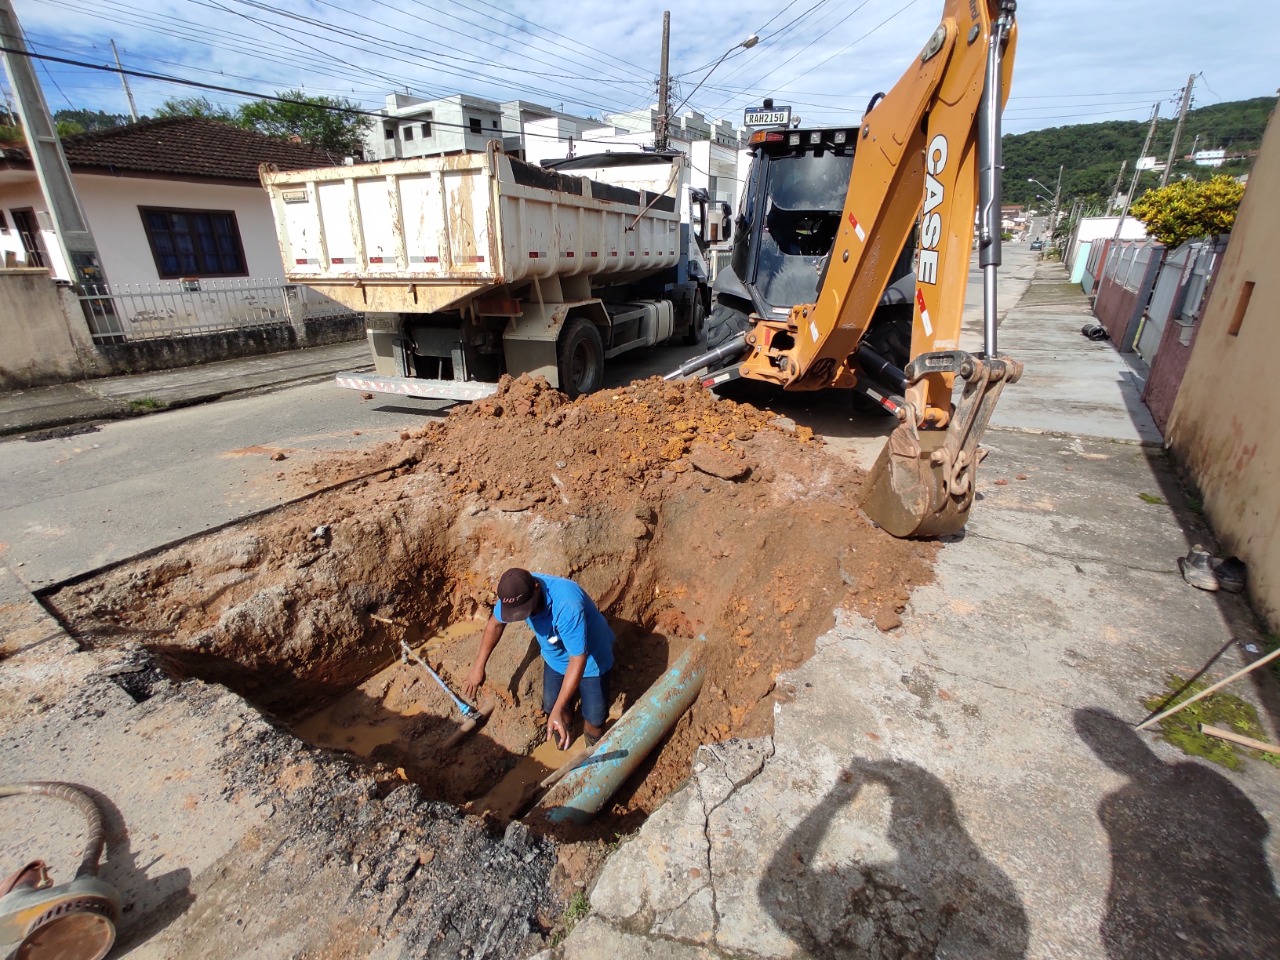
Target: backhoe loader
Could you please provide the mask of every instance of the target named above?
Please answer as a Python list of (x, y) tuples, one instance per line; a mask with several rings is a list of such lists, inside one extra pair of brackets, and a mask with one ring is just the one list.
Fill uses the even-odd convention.
[[(873, 469), (864, 509), (880, 525), (898, 537), (934, 537), (960, 531), (973, 501), (980, 440), (1005, 384), (1017, 382), (1023, 366), (996, 351), (996, 271), (1000, 263), (1000, 115), (1008, 94), (1016, 43), (1015, 0), (946, 0), (941, 22), (910, 67), (888, 93), (873, 99), (858, 128), (757, 131), (752, 137), (754, 157), (738, 222), (732, 266), (717, 282), (706, 352), (669, 374), (670, 380), (711, 369), (703, 383), (711, 387), (742, 377), (793, 392), (852, 387), (900, 420)], [(961, 351), (958, 344), (976, 218), (983, 283), (984, 346), (980, 354)], [(956, 376), (964, 385), (955, 396)]]

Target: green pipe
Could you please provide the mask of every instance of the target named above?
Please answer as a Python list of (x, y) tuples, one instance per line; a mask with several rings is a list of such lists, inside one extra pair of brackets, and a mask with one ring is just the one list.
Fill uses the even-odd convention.
[(699, 661), (700, 644), (693, 644), (602, 738), (591, 757), (561, 780), (538, 804), (534, 812), (557, 824), (583, 824), (597, 814), (696, 699), (703, 683), (704, 670)]

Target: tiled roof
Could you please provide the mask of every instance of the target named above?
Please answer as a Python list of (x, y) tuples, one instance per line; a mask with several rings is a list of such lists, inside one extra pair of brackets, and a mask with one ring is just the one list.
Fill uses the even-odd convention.
[[(94, 168), (155, 175), (258, 181), (258, 165), (264, 162), (273, 162), (282, 169), (301, 169), (339, 164), (342, 157), (315, 147), (257, 133), (205, 118), (180, 117), (141, 122), (107, 130), (68, 137), (63, 140), (63, 148), (72, 169)], [(25, 148), (10, 148), (0, 151), (0, 156), (16, 159), (30, 160)]]

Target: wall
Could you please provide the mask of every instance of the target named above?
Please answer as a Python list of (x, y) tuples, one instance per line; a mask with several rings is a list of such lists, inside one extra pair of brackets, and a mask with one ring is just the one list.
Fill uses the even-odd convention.
[[(147, 240), (139, 210), (140, 205), (235, 211), (249, 274), (257, 278), (283, 278), (283, 269), (267, 194), (259, 184), (232, 186), (76, 173), (75, 183), (84, 212), (94, 233), (105, 273), (110, 284), (157, 282), (159, 275)], [(4, 207), (11, 230), (8, 235), (0, 235), (0, 245), (7, 243), (21, 251), (9, 212), (14, 208), (31, 207), (38, 211), (48, 210), (32, 173), (30, 182), (0, 187), (0, 207)], [(61, 260), (53, 233), (44, 234), (45, 249), (56, 256), (54, 274), (60, 279), (70, 278), (64, 269), (58, 269)]]
[(8, 390), (79, 379), (86, 374), (81, 352), (92, 350), (87, 327), (81, 320), (77, 329), (66, 313), (57, 287), (44, 268), (0, 270), (0, 389)]
[[(1280, 288), (1275, 267), (1275, 252), (1280, 246), (1280, 127), (1273, 113), (1252, 173), (1230, 240), (1206, 307), (1170, 420), (1168, 444), (1202, 494), (1205, 511), (1226, 552), (1239, 555), (1249, 566), (1249, 589), (1254, 605), (1275, 630), (1280, 630), (1280, 482), (1280, 394), (1273, 387), (1275, 358), (1280, 356)], [(1247, 284), (1253, 285), (1245, 307)]]
[(144, 229), (138, 206), (169, 207), (235, 211), (249, 275), (255, 278), (283, 279), (283, 269), (269, 202), (265, 190), (258, 184), (231, 186), (173, 181), (77, 174), (75, 179), (81, 202), (95, 235), (106, 276), (111, 284), (157, 282), (159, 275)]
[(362, 339), (364, 335), (363, 319), (352, 315), (304, 320), (296, 323), (183, 337), (94, 344), (78, 300), (68, 287), (52, 280), (45, 269), (0, 270), (0, 390), (20, 389), (101, 376), (152, 371), (209, 362)]

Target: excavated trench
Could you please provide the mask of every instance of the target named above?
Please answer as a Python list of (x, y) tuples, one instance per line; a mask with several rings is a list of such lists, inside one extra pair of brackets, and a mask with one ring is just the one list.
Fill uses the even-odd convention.
[(307, 742), (385, 765), (437, 798), (503, 818), (519, 811), (523, 789), (555, 767), (555, 752), (542, 743), (541, 662), (525, 626), (510, 627), (492, 659), (481, 699), (495, 705), (490, 721), (452, 750), (444, 744), (462, 720), (454, 703), (420, 665), (400, 659), (403, 640), (457, 689), (468, 672), (498, 574), (510, 564), (574, 578), (596, 599), (617, 633), (614, 715), (635, 701), (691, 643), (697, 642), (707, 675), (700, 698), (615, 799), (604, 826), (614, 830), (644, 816), (684, 779), (698, 744), (770, 730), (776, 676), (806, 659), (838, 607), (849, 606), (890, 630), (914, 586), (931, 580), (933, 546), (895, 540), (867, 522), (859, 510), (862, 475), (802, 430), (791, 430), (751, 407), (717, 400), (691, 386), (649, 381), (569, 402), (541, 381), (505, 381), (498, 395), (352, 461), (335, 462), (307, 479), (314, 484), (363, 472), (367, 477), (60, 590), (45, 600), (85, 647), (139, 645), (171, 675), (227, 685)]

